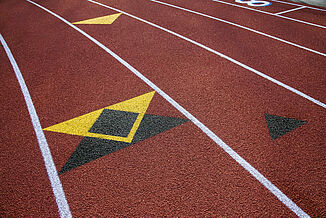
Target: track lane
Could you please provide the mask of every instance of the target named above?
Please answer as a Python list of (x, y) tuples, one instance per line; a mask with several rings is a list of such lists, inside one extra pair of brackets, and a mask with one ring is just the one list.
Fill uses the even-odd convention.
[(2, 103), (0, 107), (0, 129), (1, 133), (0, 144), (0, 166), (1, 177), (0, 214), (4, 217), (31, 217), (38, 213), (41, 216), (51, 216), (55, 217), (59, 216), (58, 210), (41, 154), (26, 105), (14, 71), (11, 66), (3, 47), (1, 45), (0, 58), (0, 67), (2, 84), (0, 90)]
[(14, 57), (11, 52), (11, 51), (2, 35), (0, 33), (0, 40), (4, 48), (9, 59), (16, 76), (18, 82), (20, 87), (28, 110), (37, 140), (44, 162), (45, 167), (50, 181), (52, 190), (56, 200), (60, 217), (71, 217), (71, 213), (63, 190), (62, 185), (55, 167), (51, 153), (43, 131), (36, 111), (34, 105), (27, 87), (21, 72)]
[[(173, 42), (169, 41), (169, 48), (158, 45), (158, 42), (164, 42), (165, 37), (155, 40), (149, 40), (154, 44), (146, 45), (145, 41), (141, 41), (137, 40), (142, 37), (136, 37), (128, 32), (114, 38), (105, 34), (97, 33), (99, 27), (84, 26), (83, 29), (105, 42), (120, 54), (139, 69), (144, 69), (144, 72), (148, 72), (151, 79), (171, 93), (179, 93), (172, 96), (178, 96), (177, 100), (181, 102), (202, 120), (218, 133), (224, 132), (225, 137), (232, 142), (241, 142), (237, 149), (242, 149), (243, 155), (262, 167), (264, 171), (269, 171), (274, 179), (281, 185), (282, 189), (286, 190), (298, 201), (304, 202), (305, 206), (312, 214), (321, 214), (324, 209), (319, 202), (323, 202), (322, 196), (316, 197), (317, 193), (323, 193), (322, 185), (319, 182), (321, 174), (319, 164), (316, 160), (321, 160), (319, 155), (322, 151), (320, 146), (306, 147), (307, 139), (299, 143), (294, 138), (288, 138), (285, 141), (281, 140), (279, 147), (280, 151), (269, 151), (273, 144), (269, 139), (267, 133), (265, 140), (261, 141), (260, 137), (262, 128), (266, 125), (264, 120), (253, 123), (253, 119), (257, 119), (257, 114), (263, 114), (266, 110), (265, 106), (270, 106), (274, 111), (283, 111), (283, 115), (292, 116), (301, 119), (308, 116), (314, 119), (310, 121), (313, 125), (297, 133), (296, 137), (300, 137), (309, 138), (309, 134), (313, 134), (315, 139), (314, 144), (322, 143), (322, 135), (323, 121), (319, 121), (323, 114), (323, 110), (315, 108), (311, 104), (303, 103), (302, 99), (298, 99), (294, 96), (285, 94), (268, 86), (264, 88), (264, 94), (257, 90), (248, 89), (248, 85), (243, 85), (241, 82), (246, 81), (251, 84), (254, 78), (244, 79), (239, 83), (235, 87), (239, 87), (240, 92), (234, 91), (236, 93), (242, 93), (237, 98), (231, 101), (232, 106), (220, 105), (216, 108), (216, 106), (222, 102), (226, 102), (230, 103), (230, 95), (234, 99), (234, 93), (228, 95), (217, 92), (211, 93), (210, 87), (219, 83), (218, 87), (225, 92), (226, 87), (234, 87), (233, 83), (229, 83), (231, 77), (233, 82), (240, 78), (235, 78), (229, 75), (220, 75), (217, 79), (214, 74), (208, 73), (209, 78), (195, 77), (182, 77), (181, 75), (185, 73), (194, 72), (190, 75), (201, 75), (206, 70), (194, 67), (194, 63), (198, 64), (202, 67), (209, 64), (199, 64), (200, 60), (205, 60), (210, 63), (209, 59), (205, 58), (204, 52), (195, 52), (193, 47), (183, 45), (183, 50), (177, 45), (181, 41)], [(189, 51), (193, 54), (198, 54), (190, 60), (184, 59), (187, 63), (182, 63), (182, 66), (174, 64), (176, 56), (170, 57), (163, 54), (173, 54), (173, 50)], [(264, 102), (260, 98), (253, 107), (251, 100), (245, 100), (251, 103), (243, 110), (243, 101), (250, 96), (256, 100), (255, 95), (265, 95), (267, 90), (271, 94), (264, 97)], [(126, 28), (134, 33), (138, 30), (140, 36), (156, 35), (152, 33), (146, 34), (142, 28), (130, 26)], [(164, 79), (158, 73), (151, 73), (154, 69), (166, 69), (165, 73), (169, 73), (169, 77)], [(274, 158), (280, 160), (273, 163), (262, 161), (257, 161), (262, 154), (270, 160)], [(310, 166), (315, 169), (312, 174), (304, 178), (300, 178), (304, 172), (311, 171)], [(246, 146), (247, 137), (249, 135), (257, 140), (254, 144), (251, 142)], [(163, 64), (158, 57), (152, 55), (155, 50), (162, 54)], [(286, 146), (280, 146), (284, 143), (290, 147), (280, 158), (280, 153)], [(203, 84), (211, 84), (205, 87), (205, 94), (202, 89), (197, 91), (193, 89), (203, 87)], [(233, 111), (231, 111), (215, 112), (220, 110), (223, 106)], [(303, 158), (306, 156), (297, 155), (298, 150), (312, 158)], [(230, 70), (229, 66), (226, 63), (225, 69), (220, 71), (224, 73)], [(320, 191), (311, 191), (311, 186), (315, 187)], [(300, 112), (296, 106), (299, 101), (301, 106)], [(171, 80), (176, 81), (177, 84), (169, 84)], [(276, 96), (282, 96), (283, 99), (274, 99)], [(212, 101), (208, 105), (207, 96), (212, 96), (208, 99)], [(254, 150), (248, 154), (248, 147)], [(259, 148), (254, 147), (255, 143), (259, 144)], [(127, 49), (133, 46), (133, 52)], [(208, 72), (215, 68), (210, 66)], [(287, 177), (280, 180), (283, 176), (281, 175), (287, 175)], [(199, 83), (192, 84), (195, 79)], [(253, 108), (261, 108), (253, 112)], [(143, 47), (150, 48), (144, 51)], [(226, 81), (221, 77), (226, 76)], [(252, 122), (252, 127), (247, 126)], [(261, 147), (261, 144), (266, 145), (266, 147)], [(166, 49), (172, 49), (169, 53)], [(169, 66), (163, 63), (171, 63)], [(255, 86), (261, 84), (255, 82)], [(220, 99), (217, 94), (222, 95)], [(227, 126), (220, 126), (221, 123)], [(60, 12), (60, 8), (55, 10)], [(138, 47), (140, 52), (136, 52)], [(262, 127), (257, 129), (257, 125)], [(239, 125), (239, 129), (234, 127)], [(296, 181), (294, 185), (291, 181)], [(244, 93), (243, 94), (243, 90), (248, 90)], [(314, 112), (311, 114), (312, 107)], [(224, 90), (221, 84), (224, 84)], [(156, 50), (155, 47), (161, 48)], [(197, 71), (202, 73), (194, 73)], [(241, 114), (237, 114), (240, 110)], [(136, 44), (133, 38), (136, 39)], [(268, 105), (273, 102), (273, 105)], [(304, 136), (299, 136), (304, 133)], [(273, 166), (271, 171), (270, 166)]]
[(309, 8), (304, 8), (304, 9), (297, 11), (289, 13), (284, 14), (284, 16), (291, 17), (289, 18), (300, 19), (309, 22), (315, 23), (321, 25), (326, 26), (326, 12), (324, 11), (317, 11), (313, 9)]
[(324, 26), (313, 23), (312, 23), (297, 19), (295, 19), (281, 15), (277, 15), (276, 13), (272, 13), (265, 11), (255, 9), (250, 7), (246, 7), (241, 5), (234, 4), (229, 2), (218, 0), (214, 0), (212, 1), (217, 2), (226, 5), (239, 8), (244, 9), (255, 12), (260, 12), (260, 13), (269, 15), (284, 19), (290, 21), (303, 24), (320, 28), (325, 29), (326, 29), (326, 27)]
[(317, 11), (324, 11), (325, 13), (326, 9), (325, 8), (311, 5), (306, 4), (298, 2), (288, 1), (274, 0), (270, 0), (273, 2), (277, 2), (290, 5), (301, 6), (308, 6), (306, 7)]
[(321, 29), (317, 27), (307, 25), (302, 23), (298, 23), (278, 17), (272, 16), (267, 14), (263, 14), (241, 8), (231, 6), (211, 1), (205, 1), (200, 3), (195, 1), (182, 1), (171, 0), (167, 1), (161, 1), (167, 3), (186, 8), (203, 13), (239, 24), (277, 37), (311, 48), (320, 49), (324, 49), (324, 44), (320, 42), (314, 42), (307, 36), (314, 36), (314, 38), (318, 38), (323, 39), (325, 36), (325, 29)]
[(197, 15), (224, 23), (243, 29), (248, 31), (253, 32), (259, 35), (260, 35), (279, 41), (283, 43), (297, 47), (305, 50), (322, 56), (326, 56), (326, 54), (297, 44), (291, 42), (274, 36), (255, 30), (244, 26), (215, 17), (196, 11), (174, 5), (155, 0), (150, 0), (155, 3), (156, 3), (173, 8), (191, 13)]
[[(258, 7), (250, 6), (247, 4), (243, 3), (239, 3), (234, 0), (222, 0), (222, 1), (230, 3), (244, 7), (246, 7), (261, 11), (269, 12), (272, 13), (276, 13), (280, 11), (283, 11), (292, 9), (298, 7), (296, 6), (290, 5), (277, 2), (275, 2), (267, 0), (264, 2), (268, 2), (272, 3), (271, 5), (262, 7)], [(208, 1), (214, 1), (212, 0), (205, 0)], [(214, 3), (217, 4), (219, 3)]]
[[(140, 5), (151, 8), (152, 13), (145, 13), (136, 5), (127, 4), (132, 13), (155, 23), (159, 23), (160, 25), (185, 36), (196, 42), (200, 42), (209, 48), (215, 49), (219, 52), (241, 62), (242, 63), (270, 76), (315, 98), (323, 102), (325, 97), (323, 90), (326, 83), (326, 77), (320, 72), (323, 68), (324, 58), (296, 48), (295, 49), (278, 41), (261, 36), (246, 30), (240, 30), (236, 27), (200, 16), (191, 14), (183, 11), (177, 11), (173, 8), (155, 7), (146, 1), (142, 1)], [(117, 6), (126, 7), (124, 3), (111, 4)], [(297, 69), (292, 69), (294, 65)], [(216, 31), (222, 29), (224, 31)], [(232, 36), (232, 40), (228, 39)], [(314, 62), (310, 62), (313, 58)], [(255, 39), (254, 43), (251, 42)]]
[[(104, 158), (79, 168), (70, 173), (62, 175), (62, 179), (73, 214), (79, 215), (84, 214), (158, 214), (167, 215), (174, 211), (176, 215), (187, 214), (193, 215), (214, 214), (258, 214), (291, 215), (287, 209), (228, 156), (217, 153), (211, 154), (217, 147), (211, 142), (206, 142), (207, 138), (191, 125), (187, 125), (185, 130), (181, 128), (175, 130), (140, 144), (113, 154), (110, 158)], [(13, 41), (20, 39), (19, 45), (11, 43), (12, 51), (17, 54), (17, 61), (21, 66), (22, 71), (27, 72), (26, 81), (29, 86), (43, 125), (47, 126), (125, 99), (149, 91), (147, 87), (113, 60), (109, 58), (89, 41), (68, 28), (58, 20), (46, 14), (30, 10), (34, 13), (29, 15), (29, 22), (24, 17), (22, 12), (22, 18), (8, 17), (9, 20), (15, 20), (10, 27), (4, 29)], [(63, 140), (69, 136), (55, 135), (49, 132), (49, 143), (58, 169), (63, 159), (67, 158), (74, 149), (71, 142), (77, 139)], [(169, 114), (180, 114), (156, 97), (157, 105), (152, 107), (150, 112), (164, 111)], [(33, 37), (20, 38), (17, 29), (21, 32)], [(169, 187), (174, 185), (183, 187), (177, 192)], [(25, 58), (27, 48), (31, 48), (27, 54), (31, 57), (43, 57), (32, 59)], [(57, 27), (49, 31), (42, 31), (48, 25)], [(189, 205), (199, 210), (189, 210)], [(71, 35), (71, 40), (67, 40), (67, 35)], [(265, 201), (274, 203), (265, 205)], [(25, 4), (25, 8), (32, 7)], [(47, 52), (50, 47), (52, 52)]]
[(306, 7), (307, 6), (300, 6), (302, 7), (298, 7), (288, 10), (282, 11), (275, 13), (277, 15), (289, 13), (295, 11), (300, 10)]

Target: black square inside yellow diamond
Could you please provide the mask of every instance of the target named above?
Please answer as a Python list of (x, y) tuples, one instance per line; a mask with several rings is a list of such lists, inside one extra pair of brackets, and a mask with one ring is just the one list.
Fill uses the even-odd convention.
[(103, 111), (98, 118), (89, 131), (89, 132), (94, 133), (108, 135), (123, 137), (127, 137), (132, 128), (133, 125), (138, 115), (137, 113), (120, 111), (105, 109)]

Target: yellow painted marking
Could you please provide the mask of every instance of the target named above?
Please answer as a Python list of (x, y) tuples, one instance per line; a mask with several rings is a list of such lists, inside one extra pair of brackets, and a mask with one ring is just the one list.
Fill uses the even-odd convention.
[[(46, 131), (58, 132), (67, 134), (83, 136), (99, 138), (105, 139), (125, 142), (130, 143), (135, 135), (151, 101), (155, 93), (155, 91), (149, 93), (124, 101), (86, 114), (55, 125), (45, 128)], [(88, 132), (96, 121), (104, 109), (106, 109), (122, 111), (138, 113), (138, 115), (127, 137), (123, 137), (101, 134)]]
[(43, 130), (50, 131), (64, 133), (73, 135), (86, 136), (89, 130), (95, 122), (104, 109), (100, 109), (100, 110), (95, 111), (63, 122), (46, 128)]
[(123, 111), (129, 112), (140, 113), (145, 113), (155, 93), (155, 91), (149, 93), (130, 99), (111, 106), (105, 108), (107, 109)]
[(119, 13), (111, 15), (110, 15), (94, 18), (81, 21), (75, 22), (72, 24), (111, 24), (123, 13)]
[(127, 139), (128, 137), (129, 143), (131, 142), (133, 138), (136, 133), (137, 129), (138, 129), (141, 122), (144, 116), (144, 114), (139, 114), (130, 132), (129, 133)]

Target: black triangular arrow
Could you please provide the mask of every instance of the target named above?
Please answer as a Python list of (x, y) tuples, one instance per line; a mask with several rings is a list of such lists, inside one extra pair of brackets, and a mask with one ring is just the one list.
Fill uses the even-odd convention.
[(275, 115), (265, 114), (265, 117), (269, 131), (269, 133), (270, 135), (273, 140), (284, 135), (285, 134), (293, 130), (306, 123), (306, 121), (297, 120), (297, 119), (283, 117)]
[(84, 137), (81, 142), (65, 164), (60, 171), (59, 174), (61, 174), (82, 165), (109, 154), (129, 146), (146, 139), (170, 129), (182, 124), (188, 121), (187, 119), (168, 117), (155, 115), (145, 114), (137, 131), (131, 143), (122, 142), (116, 141), (97, 138)]
[(153, 115), (149, 114), (145, 114), (145, 115), (133, 139), (132, 144), (133, 144), (151, 137), (156, 135), (167, 130), (171, 129), (188, 121), (190, 121), (186, 119), (178, 118), (163, 116)]

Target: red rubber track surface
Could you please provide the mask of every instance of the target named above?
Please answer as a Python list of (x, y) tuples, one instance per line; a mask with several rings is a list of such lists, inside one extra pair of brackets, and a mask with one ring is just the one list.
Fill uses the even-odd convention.
[(1, 183), (0, 187), (1, 191), (0, 200), (0, 213), (1, 217), (15, 217), (18, 215), (22, 215), (31, 217), (40, 214), (54, 217), (57, 213), (57, 208), (53, 194), (49, 183), (44, 164), (36, 139), (24, 99), (19, 86), (17, 80), (6, 55), (5, 51), (1, 48), (0, 55), (0, 59), (1, 63), (0, 67), (2, 84), (0, 88), (0, 94), (2, 103), (0, 105), (0, 126), (1, 132), (0, 147)]
[[(323, 90), (326, 88), (326, 76), (320, 73), (324, 66), (324, 57), (283, 43), (269, 38), (216, 21), (164, 6), (160, 6), (145, 0), (146, 1), (133, 1), (133, 3), (128, 3), (117, 1), (110, 2), (110, 5), (160, 25), (192, 39), (231, 57), (239, 61), (300, 90), (322, 101), (326, 100), (325, 95)], [(281, 34), (276, 34), (261, 27), (238, 20), (222, 18), (281, 38), (325, 53), (325, 38), (326, 30), (321, 30), (315, 27), (294, 23), (289, 27), (288, 21), (283, 19), (273, 17), (267, 20), (274, 19), (273, 25), (269, 25), (269, 29), (277, 28), (285, 30)], [(178, 48), (177, 52), (185, 54), (178, 59), (186, 62), (189, 57)], [(233, 7), (228, 7), (230, 12), (223, 8), (223, 13), (228, 14), (232, 14)], [(301, 28), (306, 34), (298, 35), (295, 30)], [(151, 8), (151, 14), (146, 10), (139, 9), (146, 6)], [(195, 49), (193, 45), (189, 45), (190, 49)], [(253, 20), (243, 17), (241, 18), (244, 20)], [(181, 40), (174, 37), (169, 37), (172, 39)], [(267, 16), (258, 13), (259, 16)], [(108, 35), (106, 39), (112, 38)], [(258, 17), (257, 20), (263, 20)], [(291, 27), (294, 26), (291, 33)], [(169, 34), (162, 34), (165, 36)]]
[(309, 22), (321, 25), (326, 26), (326, 20), (324, 16), (325, 11), (318, 11), (308, 8), (304, 8), (304, 9), (297, 11), (286, 13), (286, 17), (303, 20)]
[[(216, 55), (165, 32), (122, 14), (112, 25), (77, 25), (83, 30), (105, 45), (137, 69), (196, 117), (267, 178), (309, 215), (319, 217), (326, 214), (325, 161), (326, 116), (325, 109)], [(189, 122), (175, 128), (62, 174), (60, 178), (73, 216), (237, 216), (295, 216), (291, 211), (193, 124)], [(2, 18), (0, 25), (2, 34), (6, 40), (22, 72), (43, 128), (140, 95), (153, 90), (112, 57), (82, 35), (58, 19), (25, 1), (4, 1), (0, 10)], [(326, 103), (325, 57), (219, 22), (144, 0), (131, 1), (123, 0), (104, 1), (100, 2), (117, 8), (181, 34), (233, 58), (297, 89), (321, 101)], [(57, 209), (25, 103), (13, 71), (4, 51), (1, 50), (1, 69), (2, 75), (1, 98), (6, 103), (1, 104), (1, 166), (2, 216), (56, 216)], [(243, 25), (325, 53), (325, 30), (318, 28), (247, 10), (207, 1), (165, 1)], [(117, 13), (112, 10), (82, 0), (60, 1), (38, 1), (44, 6), (71, 22)], [(45, 132), (58, 172), (80, 142), (82, 137), (50, 132)], [(275, 140), (270, 138), (264, 117), (265, 113), (308, 121), (305, 125)], [(146, 113), (183, 118), (182, 114), (156, 93)], [(274, 4), (273, 12), (291, 9), (290, 5)]]
[[(276, 13), (282, 11), (289, 10), (296, 7), (297, 6), (294, 6), (277, 2), (270, 1), (272, 4), (272, 6), (264, 7), (251, 7), (246, 4), (242, 3), (238, 3), (233, 0), (223, 0), (223, 2), (229, 3), (241, 6), (243, 7), (252, 8), (256, 10), (264, 11), (272, 13)], [(214, 5), (215, 3), (215, 7), (219, 7), (223, 5), (227, 6), (225, 4), (218, 2), (213, 2)], [(212, 3), (212, 1), (205, 1), (205, 3)], [(230, 7), (229, 5), (228, 7)]]
[[(241, 6), (242, 8), (240, 8), (236, 6), (228, 6), (229, 7), (236, 8), (247, 11), (250, 11), (251, 8), (256, 10), (263, 11), (275, 14), (281, 12), (298, 8), (302, 6), (310, 7), (308, 8), (303, 8), (299, 10), (291, 11), (280, 15), (292, 18), (325, 26), (326, 24), (326, 20), (324, 16), (325, 11), (321, 11), (317, 9), (319, 9), (326, 10), (325, 8), (322, 8), (314, 6), (304, 4), (296, 3), (298, 2), (286, 1), (288, 2), (292, 4), (298, 4), (296, 5), (291, 5), (283, 3), (271, 1), (272, 5), (268, 7), (251, 7), (245, 4), (241, 3), (237, 3), (233, 0), (220, 0), (224, 2), (226, 2), (224, 3), (219, 2), (205, 1), (206, 4), (213, 4), (216, 6), (212, 8), (227, 6), (227, 4), (225, 4), (225, 3), (230, 3), (236, 5)], [(202, 7), (202, 2), (193, 2), (196, 4), (201, 5), (200, 7)], [(251, 10), (252, 12), (256, 14), (260, 12), (255, 12)], [(174, 1), (174, 3), (181, 2), (179, 1)], [(249, 8), (247, 9), (242, 9), (244, 8), (242, 7)], [(283, 2), (287, 2), (285, 1), (282, 0)], [(171, 2), (173, 1), (168, 1)], [(316, 8), (314, 9), (311, 8)]]

